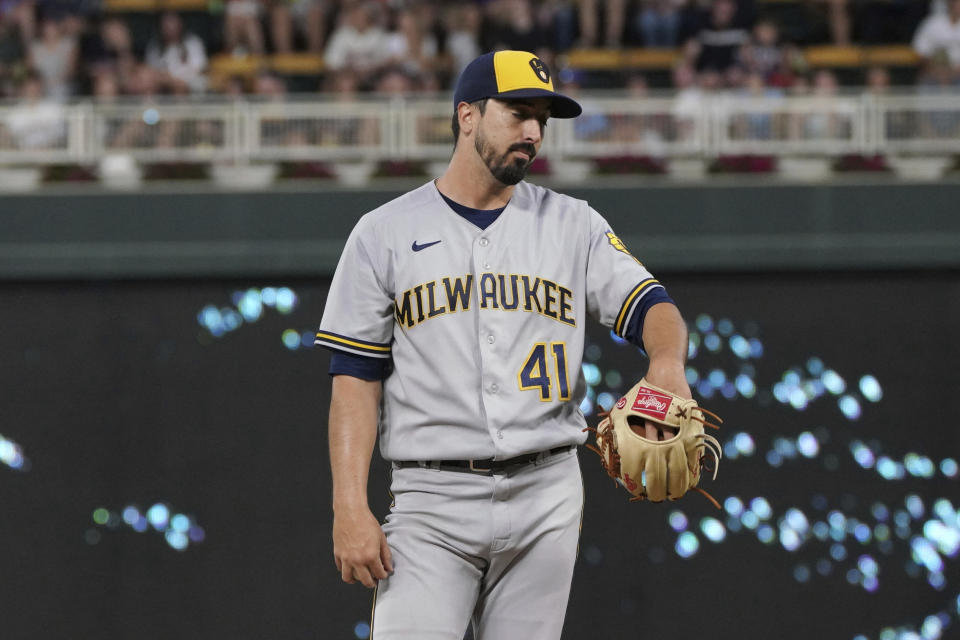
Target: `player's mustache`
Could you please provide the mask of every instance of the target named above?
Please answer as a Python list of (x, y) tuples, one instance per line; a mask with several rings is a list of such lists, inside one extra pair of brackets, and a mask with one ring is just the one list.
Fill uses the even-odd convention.
[(520, 151), (528, 155), (530, 160), (533, 160), (536, 154), (536, 150), (534, 146), (530, 143), (517, 143), (509, 148), (507, 153), (515, 151)]

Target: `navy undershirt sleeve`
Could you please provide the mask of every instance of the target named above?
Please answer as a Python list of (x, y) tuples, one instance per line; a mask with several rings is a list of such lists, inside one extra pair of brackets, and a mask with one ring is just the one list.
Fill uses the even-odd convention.
[(487, 210), (476, 209), (462, 205), (452, 200), (440, 192), (440, 194), (446, 203), (458, 214), (481, 229), (485, 229), (496, 220), (505, 208), (505, 206), (497, 209)]
[(330, 376), (341, 375), (346, 375), (370, 381), (383, 380), (389, 372), (390, 359), (357, 355), (341, 351), (333, 351), (328, 372)]
[(644, 346), (642, 341), (643, 325), (645, 317), (650, 308), (657, 304), (666, 302), (667, 303), (675, 304), (664, 288), (659, 287), (650, 291), (642, 297), (632, 315), (631, 320), (624, 333), (623, 337), (631, 343), (643, 350)]

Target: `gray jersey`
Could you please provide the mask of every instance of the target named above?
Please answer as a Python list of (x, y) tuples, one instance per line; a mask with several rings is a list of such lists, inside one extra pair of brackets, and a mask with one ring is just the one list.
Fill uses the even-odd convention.
[(348, 239), (331, 285), (316, 344), (361, 355), (393, 359), (393, 372), (385, 379), (379, 432), (380, 452), (386, 460), (499, 459), (585, 441), (584, 418), (578, 407), (587, 388), (581, 371), (586, 314), (622, 335), (640, 298), (660, 286), (640, 262), (628, 253), (604, 219), (585, 202), (524, 182), (517, 184), (508, 205), (492, 225), (482, 230), (450, 209), (432, 181), (363, 216)]

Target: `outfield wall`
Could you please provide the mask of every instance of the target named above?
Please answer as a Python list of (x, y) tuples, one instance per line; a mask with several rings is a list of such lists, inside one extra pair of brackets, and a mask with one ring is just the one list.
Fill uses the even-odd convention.
[[(394, 181), (385, 186), (361, 190), (295, 185), (262, 192), (221, 191), (181, 185), (157, 186), (134, 192), (112, 192), (95, 189), (0, 196), (0, 279), (108, 279), (174, 277), (321, 276), (331, 274), (349, 230), (362, 213), (418, 184)], [(605, 216), (630, 249), (655, 270), (695, 272), (721, 271), (950, 268), (960, 265), (960, 183), (843, 182), (812, 185), (778, 182), (717, 181), (707, 185), (615, 179), (565, 191), (588, 200)]]

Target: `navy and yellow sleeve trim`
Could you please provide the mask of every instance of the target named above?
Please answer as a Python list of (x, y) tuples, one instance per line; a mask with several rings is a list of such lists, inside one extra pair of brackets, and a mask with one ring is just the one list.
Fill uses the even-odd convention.
[(629, 293), (621, 307), (613, 328), (616, 335), (623, 337), (626, 321), (630, 314), (630, 311), (638, 299), (651, 290), (658, 287), (662, 287), (658, 280), (650, 278), (641, 282)]
[(315, 345), (323, 346), (337, 350), (344, 351), (355, 354), (381, 358), (389, 358), (391, 351), (390, 344), (370, 342), (325, 331), (318, 331), (315, 340)]

